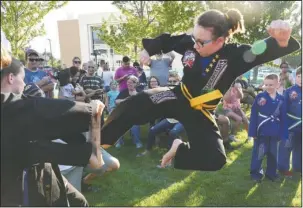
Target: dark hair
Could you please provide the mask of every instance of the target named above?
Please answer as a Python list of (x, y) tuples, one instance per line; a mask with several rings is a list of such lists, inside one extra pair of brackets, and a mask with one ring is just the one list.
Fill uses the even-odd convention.
[(59, 76), (59, 78), (60, 86), (62, 87), (70, 83), (71, 74), (69, 70), (65, 70), (61, 72)]
[(126, 63), (130, 61), (130, 58), (126, 56), (124, 56), (122, 60), (124, 64), (125, 63)]
[(232, 36), (234, 34), (240, 32), (245, 32), (244, 21), (243, 16), (238, 9), (229, 9), (225, 14), (217, 10), (210, 10), (203, 13), (197, 18), (196, 23), (200, 26), (208, 28), (213, 28), (212, 35), (213, 33), (213, 39), (216, 39), (221, 36), (226, 37)]
[(75, 59), (79, 59), (81, 63), (81, 59), (78, 57), (74, 57), (72, 60), (74, 63)]
[(11, 73), (16, 76), (17, 75), (19, 74), (24, 67), (22, 63), (18, 60), (12, 57), (12, 61), (10, 65), (6, 67), (2, 68), (1, 69), (1, 80), (5, 77)]
[(274, 80), (279, 80), (279, 79), (278, 75), (274, 74), (270, 74), (266, 76), (265, 79)]
[(151, 84), (151, 80), (152, 78), (156, 79), (158, 86), (160, 86), (160, 82), (158, 78), (156, 76), (152, 76), (149, 78), (148, 85), (149, 90), (151, 87), (150, 82)]
[(296, 71), (296, 76), (299, 75), (303, 74), (302, 73), (302, 67), (300, 66)]
[(280, 69), (282, 66), (283, 65), (287, 65), (288, 68), (289, 66), (288, 62), (284, 61), (280, 64)]
[(70, 73), (70, 74), (73, 78), (80, 70), (76, 67), (73, 66), (68, 69)]
[(140, 67), (140, 65), (136, 60), (133, 64), (133, 67)]

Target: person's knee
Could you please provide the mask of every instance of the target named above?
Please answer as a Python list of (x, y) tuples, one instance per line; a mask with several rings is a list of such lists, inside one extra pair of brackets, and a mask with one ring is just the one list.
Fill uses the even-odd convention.
[(178, 133), (177, 129), (174, 128), (169, 131), (169, 137), (171, 138), (175, 138), (173, 139), (177, 138), (178, 134)]
[(120, 164), (119, 160), (113, 157), (106, 163), (106, 164), (108, 168), (107, 172), (108, 171), (114, 171), (119, 169), (120, 168)]

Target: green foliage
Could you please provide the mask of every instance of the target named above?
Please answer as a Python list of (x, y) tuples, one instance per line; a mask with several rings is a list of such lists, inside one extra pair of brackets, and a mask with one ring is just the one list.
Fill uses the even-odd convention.
[(41, 23), (44, 17), (51, 11), (59, 8), (67, 4), (67, 1), (1, 1), (2, 4), (6, 11), (6, 13), (1, 13), (1, 28), (6, 35), (7, 39), (11, 42), (12, 50), (12, 54), (20, 59), (24, 59), (24, 48), (28, 45), (30, 41), (39, 36), (45, 35), (44, 25)]
[(113, 5), (117, 6), (121, 11), (123, 17), (120, 18), (120, 24), (116, 25), (112, 25), (108, 22), (104, 21), (104, 22), (99, 30), (99, 38), (106, 42), (111, 47), (115, 50), (115, 53), (131, 56), (133, 58), (137, 58), (138, 53), (142, 48), (142, 38), (153, 37), (165, 32), (174, 33), (184, 32), (193, 27), (193, 21), (195, 17), (202, 9), (201, 3), (193, 1), (187, 1), (183, 2), (179, 1), (160, 1), (156, 2), (150, 1), (114, 1)]
[[(297, 39), (301, 39), (300, 31), (302, 27), (301, 22), (301, 10), (297, 8), (300, 7), (300, 3), (293, 1), (229, 1), (207, 1), (206, 4), (207, 8), (212, 9), (217, 9), (221, 11), (226, 12), (230, 8), (234, 8), (238, 9), (243, 14), (246, 31), (245, 34), (238, 34), (234, 35), (234, 40), (241, 43), (245, 43), (252, 44), (256, 41), (268, 37), (267, 28), (273, 20), (281, 19), (290, 21), (291, 25), (293, 26), (292, 35)], [(287, 59), (294, 60), (294, 64), (298, 64), (298, 58), (289, 58), (293, 56), (301, 56), (300, 50), (289, 55)], [(258, 68), (256, 66), (254, 74), (254, 80), (256, 80), (258, 75)], [(270, 63), (266, 63), (266, 65), (273, 66), (275, 65), (271, 62)]]

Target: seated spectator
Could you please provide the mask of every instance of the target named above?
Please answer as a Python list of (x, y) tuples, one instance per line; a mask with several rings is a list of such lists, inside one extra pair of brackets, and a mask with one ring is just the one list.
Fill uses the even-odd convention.
[(150, 128), (148, 135), (146, 150), (142, 153), (138, 154), (137, 157), (139, 157), (143, 156), (147, 154), (151, 151), (153, 146), (155, 142), (155, 136), (168, 130), (169, 130), (169, 142), (167, 148), (170, 149), (174, 139), (178, 138), (180, 133), (184, 131), (184, 128), (182, 124), (176, 120), (174, 119), (164, 119)]
[(61, 99), (67, 99), (73, 101), (75, 101), (75, 96), (81, 94), (85, 94), (84, 89), (79, 86), (78, 85), (80, 84), (75, 85), (78, 87), (76, 89), (72, 84), (72, 79), (69, 70), (65, 70), (65, 71), (61, 73), (59, 79), (60, 85), (59, 96), (57, 96)]
[(141, 65), (137, 62), (134, 62), (133, 64), (133, 68), (134, 66), (138, 71), (139, 85), (137, 87), (137, 91), (140, 92), (144, 90), (146, 88), (147, 84), (147, 80), (146, 75), (142, 67), (139, 66)]
[[(136, 87), (139, 81), (137, 77), (132, 75), (128, 77), (127, 82), (127, 89), (121, 91), (116, 99), (116, 105), (118, 105), (124, 101), (129, 97), (137, 94)], [(130, 130), (131, 135), (136, 146), (136, 148), (142, 148), (142, 144), (140, 140), (140, 126), (136, 125), (134, 125)], [(119, 148), (124, 144), (123, 137), (119, 139), (115, 146), (118, 148)]]
[(242, 87), (243, 94), (243, 98), (241, 99), (241, 103), (246, 104), (247, 104), (247, 108), (252, 105), (256, 95), (255, 96), (255, 91), (253, 87), (249, 86), (248, 82), (246, 81), (244, 76), (242, 75), (238, 77), (236, 81), (240, 83)]
[(153, 89), (159, 87), (160, 87), (160, 83), (158, 78), (154, 76), (151, 76), (149, 79), (148, 83), (148, 87), (149, 89)]
[[(244, 125), (244, 127), (248, 132), (248, 128), (249, 122), (245, 114), (241, 108), (240, 100), (243, 98), (242, 85), (237, 81), (232, 84), (231, 88), (227, 91), (223, 97), (223, 104), (224, 112), (225, 116), (226, 116), (234, 121), (234, 123), (230, 137), (231, 141), (238, 141), (235, 137), (236, 132), (241, 123), (245, 124)], [(249, 141), (252, 138), (248, 138)]]
[(223, 140), (223, 144), (226, 150), (231, 150), (233, 149), (230, 143), (229, 136), (230, 126), (231, 128), (231, 123), (228, 117), (223, 115), (222, 103), (218, 104), (215, 110), (215, 118), (220, 132)]

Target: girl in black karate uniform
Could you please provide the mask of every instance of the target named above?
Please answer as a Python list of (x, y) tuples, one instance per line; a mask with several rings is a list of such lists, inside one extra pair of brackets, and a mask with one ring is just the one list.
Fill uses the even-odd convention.
[(113, 145), (131, 126), (144, 124), (151, 120), (161, 117), (174, 118), (180, 121), (184, 126), (187, 133), (189, 142), (185, 143), (178, 139), (174, 140), (172, 147), (164, 156), (162, 160), (162, 167), (169, 163), (175, 156), (174, 167), (178, 169), (213, 171), (221, 169), (227, 161), (221, 137), (214, 119), (213, 111), (220, 100), (235, 79), (255, 66), (271, 61), (298, 50), (300, 46), (298, 42), (290, 36), (291, 28), (287, 23), (281, 20), (273, 21), (268, 29), (270, 37), (253, 46), (234, 43), (226, 44), (227, 39), (233, 34), (244, 31), (243, 17), (238, 10), (232, 9), (225, 14), (216, 10), (207, 11), (198, 17), (192, 35), (185, 34), (176, 36), (168, 34), (163, 34), (154, 39), (143, 39), (144, 50), (141, 54), (140, 61), (145, 65), (150, 56), (161, 53), (166, 53), (173, 51), (183, 55), (184, 74), (181, 84), (173, 89), (165, 88), (159, 88), (148, 90), (131, 97), (116, 108), (108, 118), (102, 130), (102, 142), (103, 146)]

